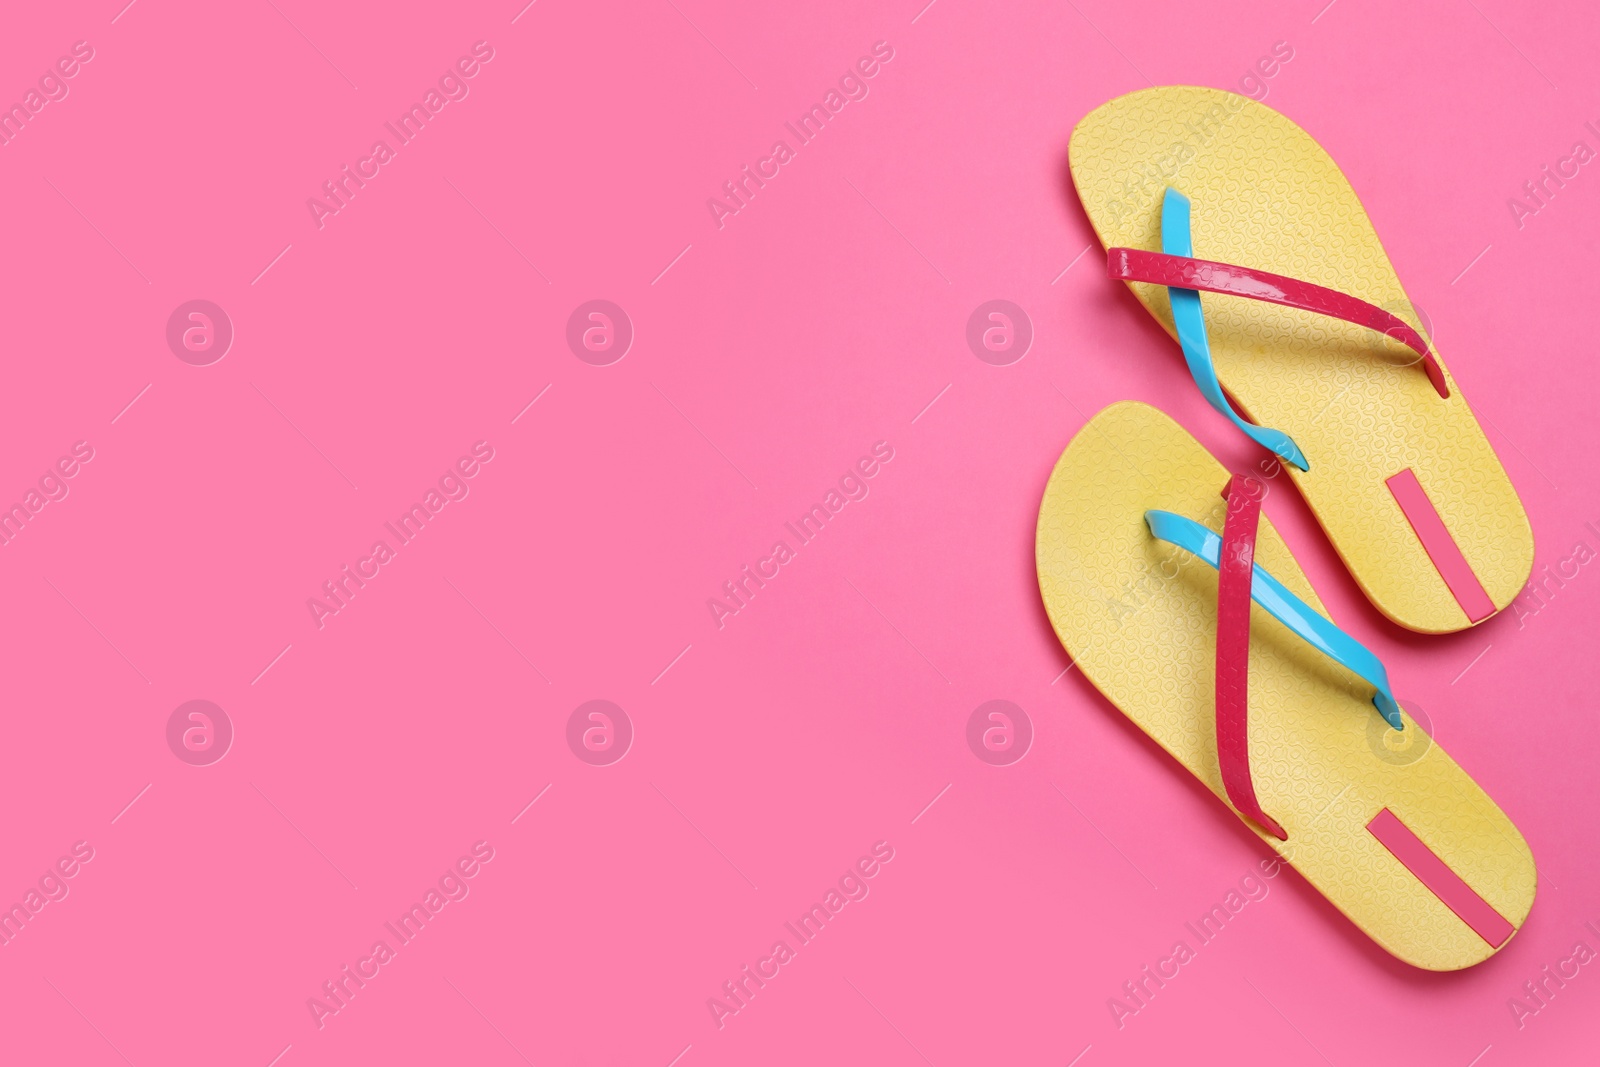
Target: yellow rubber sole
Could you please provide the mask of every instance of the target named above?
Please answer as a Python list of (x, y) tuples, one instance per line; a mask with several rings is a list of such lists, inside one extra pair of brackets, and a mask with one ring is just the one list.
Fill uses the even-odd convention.
[[(1309, 472), (1288, 471), (1357, 582), (1382, 613), (1401, 626), (1427, 633), (1453, 632), (1473, 625), (1426, 553), (1386, 484), (1387, 477), (1412, 469), (1498, 612), (1513, 601), (1530, 576), (1535, 548), (1527, 517), (1512, 485), (1453, 377), (1449, 399), (1440, 399), (1408, 348), (1369, 330), (1312, 313), (1234, 297), (1202, 295), (1209, 339), (1219, 378), (1249, 419), (1289, 434), (1309, 458)], [(1111, 101), (1083, 118), (1070, 139), (1070, 172), (1088, 216), (1103, 245), (1160, 250), (1160, 200), (1169, 185), (1191, 198), (1194, 255), (1285, 275), (1358, 296), (1423, 329), (1352, 186), (1326, 152), (1292, 121), (1254, 100), (1218, 90), (1181, 86), (1146, 89)], [(1133, 282), (1134, 294), (1171, 334), (1173, 326), (1167, 294), (1161, 286)]]
[[(1372, 689), (1253, 605), (1249, 667), (1249, 743), (1253, 782), (1263, 808), (1283, 825), (1289, 840), (1280, 842), (1246, 823), (1371, 938), (1401, 960), (1429, 970), (1455, 970), (1480, 962), (1496, 951), (1424, 885), (1365, 828), (1386, 807), (1513, 927), (1520, 929), (1533, 904), (1537, 879), (1532, 853), (1512, 822), (1460, 767), (1406, 715), (1404, 732), (1391, 731), (1371, 703)], [(1152, 508), (1187, 516), (1220, 534), (1226, 509), (1221, 495), (1231, 473), (1174, 421), (1148, 405), (1125, 401), (1101, 411), (1074, 437), (1051, 473), (1039, 514), (1036, 553), (1040, 592), (1056, 633), (1076, 664), (1110, 701), (1228, 804), (1217, 757), (1214, 704), (1217, 577), (1212, 567), (1151, 536), (1142, 516)], [(1254, 559), (1314, 609), (1327, 613), (1280, 537), (1263, 514)]]

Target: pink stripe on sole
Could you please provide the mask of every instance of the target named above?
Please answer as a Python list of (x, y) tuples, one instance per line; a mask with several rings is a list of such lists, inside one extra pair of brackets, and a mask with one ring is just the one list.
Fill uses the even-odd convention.
[(1471, 622), (1476, 623), (1494, 614), (1495, 607), (1412, 470), (1408, 468), (1390, 477), (1386, 483), (1422, 545), (1452, 594)]
[(1492, 947), (1498, 949), (1516, 929), (1456, 874), (1451, 868), (1386, 807), (1367, 824), (1367, 829), (1426, 887)]

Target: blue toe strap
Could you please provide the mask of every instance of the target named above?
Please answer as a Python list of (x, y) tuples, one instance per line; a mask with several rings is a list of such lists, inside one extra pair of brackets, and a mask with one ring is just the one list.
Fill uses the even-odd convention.
[[(1176, 331), (1190, 372), (1207, 401), (1251, 439), (1302, 471), (1309, 470), (1308, 463), (1300, 449), (1290, 437), (1282, 432), (1245, 421), (1235, 411), (1224, 395), (1217, 376), (1209, 348), (1199, 293), (1191, 289), (1167, 287)], [(1193, 258), (1189, 198), (1169, 187), (1163, 199), (1161, 228), (1163, 253), (1189, 258)]]
[[(1374, 654), (1300, 599), (1256, 563), (1253, 567), (1252, 599), (1301, 638), (1372, 685), (1377, 690), (1372, 702), (1388, 723), (1397, 730), (1403, 729), (1403, 723), (1383, 665)], [(1221, 540), (1219, 535), (1191, 520), (1166, 511), (1152, 510), (1145, 513), (1146, 522), (1155, 537), (1184, 549), (1215, 568), (1219, 567)]]

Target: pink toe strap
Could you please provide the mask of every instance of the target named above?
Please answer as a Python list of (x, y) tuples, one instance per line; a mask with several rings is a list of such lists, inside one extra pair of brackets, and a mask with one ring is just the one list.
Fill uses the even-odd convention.
[(1243, 297), (1318, 313), (1369, 328), (1405, 344), (1418, 355), (1429, 378), (1441, 399), (1451, 395), (1442, 368), (1424, 339), (1412, 327), (1390, 312), (1353, 296), (1315, 284), (1251, 268), (1145, 250), (1115, 247), (1108, 250), (1108, 274), (1111, 278)]
[(1220, 769), (1227, 795), (1235, 808), (1280, 840), (1287, 840), (1287, 832), (1261, 808), (1254, 791), (1249, 764), (1248, 728), (1248, 674), (1254, 550), (1265, 486), (1255, 478), (1235, 476), (1226, 487), (1227, 511), (1220, 551), (1215, 684), (1216, 735)]

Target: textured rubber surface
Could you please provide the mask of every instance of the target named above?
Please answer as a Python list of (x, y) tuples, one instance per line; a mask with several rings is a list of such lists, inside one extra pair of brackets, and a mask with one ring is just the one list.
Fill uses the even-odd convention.
[(1368, 823), (1368, 830), (1377, 839), (1443, 902), (1490, 945), (1498, 948), (1515, 932), (1515, 928), (1483, 900), (1386, 807)]
[[(1225, 296), (1203, 297), (1211, 349), (1222, 384), (1254, 422), (1286, 432), (1306, 452), (1309, 472), (1289, 471), (1347, 566), (1373, 603), (1391, 620), (1413, 630), (1440, 634), (1473, 625), (1440, 576), (1384, 482), (1400, 470), (1413, 469), (1498, 611), (1510, 604), (1526, 583), (1533, 561), (1533, 537), (1517, 494), (1453, 378), (1445, 400), (1415, 365), (1417, 355), (1398, 342), (1355, 325), (1289, 307)], [(1070, 143), (1071, 172), (1084, 208), (1103, 245), (1159, 250), (1161, 198), (1168, 185), (1191, 197), (1194, 255), (1277, 273), (1354, 295), (1423, 329), (1354, 190), (1326, 152), (1296, 124), (1266, 106), (1235, 94), (1199, 87), (1160, 87), (1122, 96), (1093, 111), (1077, 125)], [(1165, 288), (1135, 282), (1130, 288), (1170, 333), (1174, 329)]]
[[(1283, 843), (1254, 830), (1360, 928), (1397, 957), (1419, 967), (1448, 971), (1481, 962), (1495, 951), (1366, 830), (1367, 822), (1387, 807), (1498, 913), (1520, 928), (1532, 905), (1537, 884), (1533, 856), (1509, 818), (1408, 715), (1403, 735), (1389, 729), (1371, 702), (1372, 688), (1254, 606), (1249, 651), (1251, 776), (1261, 804), (1289, 833)], [(1107, 407), (1078, 432), (1053, 469), (1041, 506), (1035, 547), (1041, 593), (1056, 633), (1078, 667), (1117, 707), (1227, 803), (1217, 754), (1214, 707), (1217, 577), (1211, 566), (1150, 535), (1143, 516), (1151, 509), (1187, 515), (1220, 533), (1227, 509), (1219, 495), (1231, 474), (1174, 421), (1147, 405), (1129, 402)], [(1271, 523), (1263, 515), (1254, 559), (1312, 607), (1327, 613)]]

